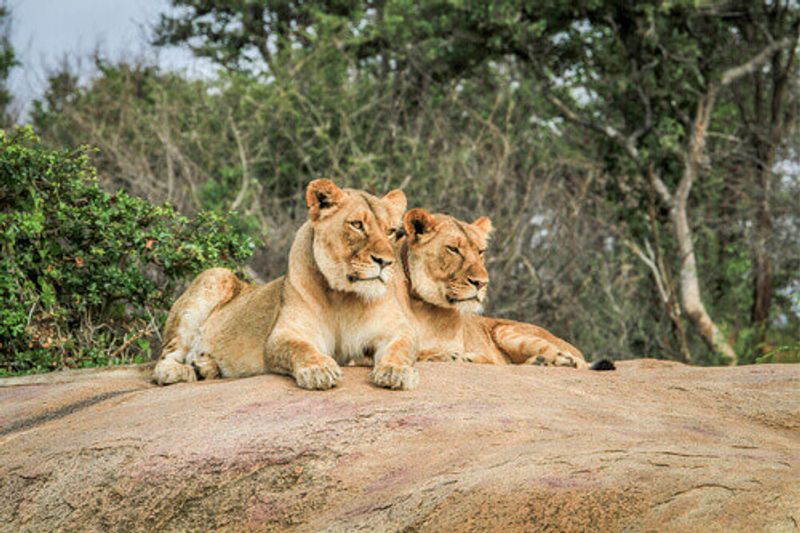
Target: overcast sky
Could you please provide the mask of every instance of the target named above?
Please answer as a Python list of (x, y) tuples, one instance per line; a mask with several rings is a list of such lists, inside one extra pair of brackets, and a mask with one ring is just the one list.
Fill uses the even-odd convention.
[[(157, 20), (159, 14), (169, 8), (169, 0), (7, 0), (12, 12), (12, 42), (24, 66), (13, 71), (8, 85), (23, 104), (40, 95), (43, 90), (47, 69), (59, 64), (65, 56), (84, 59), (99, 47), (111, 59), (131, 58), (154, 53), (146, 44), (147, 27)], [(157, 58), (164, 67), (186, 69), (193, 73), (202, 73), (205, 69), (188, 52), (181, 49), (160, 50)]]

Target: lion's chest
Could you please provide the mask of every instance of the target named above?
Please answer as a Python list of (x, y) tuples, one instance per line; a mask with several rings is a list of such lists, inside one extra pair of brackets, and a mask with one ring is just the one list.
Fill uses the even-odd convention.
[(382, 308), (382, 306), (371, 306), (367, 307), (360, 305), (342, 308), (336, 313), (335, 328), (335, 353), (334, 358), (341, 364), (346, 364), (352, 361), (361, 361), (365, 357), (370, 357), (380, 350), (391, 338), (390, 332), (394, 332), (397, 328), (392, 329), (396, 319), (390, 311)]
[(336, 336), (335, 358), (341, 365), (370, 356), (377, 350), (385, 332), (385, 326), (381, 329), (379, 321), (367, 316), (342, 317), (339, 321)]
[(413, 313), (416, 321), (420, 350), (447, 353), (461, 353), (465, 352), (464, 343), (464, 326), (463, 319), (457, 311), (435, 307), (420, 301), (414, 301)]

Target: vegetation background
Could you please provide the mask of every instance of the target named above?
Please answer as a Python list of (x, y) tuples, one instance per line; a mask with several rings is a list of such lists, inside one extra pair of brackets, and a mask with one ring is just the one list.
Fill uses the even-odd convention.
[[(85, 79), (67, 63), (50, 73), (46, 92), (24, 119), (11, 116), (9, 91), (0, 89), (0, 113), (7, 129), (0, 159), (0, 223), (3, 253), (0, 287), (0, 367), (5, 373), (143, 360), (157, 354), (159, 330), (171, 300), (195, 273), (211, 265), (236, 265), (263, 281), (284, 273), (292, 234), (305, 218), (304, 185), (317, 176), (377, 192), (403, 187), (411, 204), (469, 219), (488, 214), (497, 227), (488, 257), (492, 280), (488, 313), (543, 325), (582, 348), (591, 357), (656, 357), (706, 365), (800, 360), (800, 159), (798, 49), (800, 6), (796, 0), (673, 0), (407, 1), (174, 0), (151, 31), (154, 47), (185, 47), (219, 67), (212, 79), (196, 80), (146, 61), (112, 61), (97, 51), (94, 76)], [(8, 39), (0, 39), (0, 81), (17, 65)], [(14, 122), (28, 122), (28, 130), (13, 130)], [(8, 8), (0, 12), (8, 36)]]

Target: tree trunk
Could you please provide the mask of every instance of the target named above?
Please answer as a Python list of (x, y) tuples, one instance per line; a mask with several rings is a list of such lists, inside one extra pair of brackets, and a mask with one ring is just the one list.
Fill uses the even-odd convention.
[(797, 48), (789, 49), (787, 61), (782, 65), (782, 51), (775, 52), (772, 59), (772, 86), (768, 132), (766, 142), (761, 142), (758, 136), (754, 137), (758, 158), (757, 165), (760, 193), (756, 221), (756, 235), (753, 252), (754, 296), (752, 311), (752, 323), (758, 327), (760, 340), (763, 340), (772, 300), (772, 264), (767, 244), (773, 229), (771, 207), (772, 184), (774, 177), (772, 171), (777, 150), (784, 133), (784, 110), (790, 73), (793, 69)]
[(684, 156), (684, 165), (683, 174), (671, 204), (670, 214), (673, 228), (680, 255), (681, 300), (683, 308), (709, 347), (716, 353), (722, 354), (730, 360), (729, 364), (733, 365), (737, 364), (737, 356), (733, 348), (711, 318), (702, 301), (692, 234), (687, 215), (688, 196), (693, 183), (701, 168), (707, 164), (705, 140), (715, 102), (718, 89), (713, 86), (704, 98), (698, 103), (697, 112), (690, 136), (687, 152)]
[(769, 316), (772, 297), (772, 264), (767, 245), (768, 240), (772, 232), (772, 221), (770, 199), (772, 182), (771, 169), (766, 168), (761, 170), (760, 183), (760, 198), (756, 222), (756, 235), (753, 252), (753, 265), (754, 275), (753, 282), (754, 295), (752, 311), (752, 322), (762, 333)]
[(688, 198), (694, 182), (702, 168), (707, 165), (707, 156), (705, 152), (705, 139), (719, 87), (712, 86), (708, 93), (698, 102), (695, 118), (691, 128), (687, 146), (683, 156), (683, 172), (676, 191), (672, 194), (661, 179), (654, 172), (650, 173), (651, 184), (670, 210), (671, 228), (678, 246), (680, 261), (680, 293), (681, 305), (689, 318), (711, 350), (728, 358), (730, 364), (736, 364), (738, 359), (733, 348), (711, 318), (702, 301), (692, 234), (687, 215)]
[(714, 352), (722, 354), (730, 359), (730, 364), (737, 364), (737, 355), (722, 333), (709, 315), (702, 301), (696, 261), (691, 230), (689, 226), (685, 201), (675, 203), (670, 212), (673, 230), (677, 243), (681, 259), (680, 268), (680, 286), (682, 307), (705, 341)]
[[(664, 305), (673, 325), (673, 333), (678, 342), (682, 362), (687, 363), (693, 363), (693, 357), (689, 348), (688, 342), (684, 325), (681, 316), (680, 304), (673, 288), (672, 274), (663, 259), (661, 252), (661, 245), (657, 225), (657, 220), (655, 203), (656, 199), (655, 192), (651, 187), (651, 203), (649, 213), (651, 231), (654, 241), (654, 262), (656, 267), (663, 277), (663, 283), (668, 289), (667, 293), (668, 297)], [(648, 168), (648, 174), (651, 175), (653, 171), (652, 166)], [(649, 175), (651, 184), (653, 178)]]

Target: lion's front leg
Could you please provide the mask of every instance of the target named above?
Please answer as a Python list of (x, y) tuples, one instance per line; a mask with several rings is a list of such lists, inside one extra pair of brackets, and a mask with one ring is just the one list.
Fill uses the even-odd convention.
[(579, 350), (575, 348), (565, 341), (559, 339), (542, 328), (528, 324), (516, 323), (501, 323), (492, 328), (492, 337), (497, 345), (511, 360), (515, 364), (528, 364), (544, 366), (563, 366), (575, 368), (587, 368), (588, 366)]
[(403, 336), (392, 340), (383, 347), (376, 351), (374, 368), (370, 374), (371, 379), (376, 385), (395, 390), (413, 390), (418, 384), (419, 380), (418, 371), (413, 365), (416, 359), (416, 345), (410, 337)]
[(265, 362), (268, 369), (273, 372), (292, 375), (299, 387), (311, 390), (325, 390), (336, 386), (342, 380), (342, 373), (340, 367), (333, 358), (320, 352), (311, 344), (302, 340), (290, 339), (278, 339), (268, 344), (265, 355)]

